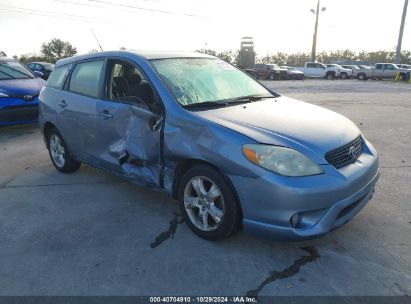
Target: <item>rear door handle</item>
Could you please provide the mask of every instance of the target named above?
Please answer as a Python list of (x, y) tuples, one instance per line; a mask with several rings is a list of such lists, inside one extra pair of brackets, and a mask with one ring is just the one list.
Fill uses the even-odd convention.
[(105, 120), (113, 118), (113, 115), (107, 110), (102, 110), (102, 111), (98, 113), (98, 116), (102, 117)]
[(57, 102), (60, 107), (64, 108), (68, 105), (67, 104), (65, 100), (62, 100)]

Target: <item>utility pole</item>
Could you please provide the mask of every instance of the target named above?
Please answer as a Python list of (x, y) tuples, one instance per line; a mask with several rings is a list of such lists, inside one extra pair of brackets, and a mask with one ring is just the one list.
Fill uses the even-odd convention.
[(405, 0), (404, 5), (402, 16), (401, 24), (400, 29), (397, 46), (396, 55), (396, 63), (400, 63), (401, 59), (401, 55), (402, 41), (404, 28), (405, 24), (406, 14), (407, 14), (408, 0)]
[[(311, 12), (316, 14), (315, 28), (314, 31), (312, 47), (311, 60), (314, 61), (316, 60), (316, 50), (317, 38), (318, 26), (320, 10), (320, 0), (317, 1), (317, 6), (316, 10), (312, 9), (311, 8)], [(321, 11), (325, 11), (327, 9), (324, 7), (322, 7)]]

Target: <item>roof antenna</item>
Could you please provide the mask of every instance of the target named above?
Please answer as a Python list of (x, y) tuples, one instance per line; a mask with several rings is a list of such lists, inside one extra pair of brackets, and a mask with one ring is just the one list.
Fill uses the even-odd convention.
[(91, 31), (96, 40), (96, 41), (98, 45), (102, 52), (103, 50), (94, 32), (92, 28), (91, 27)]

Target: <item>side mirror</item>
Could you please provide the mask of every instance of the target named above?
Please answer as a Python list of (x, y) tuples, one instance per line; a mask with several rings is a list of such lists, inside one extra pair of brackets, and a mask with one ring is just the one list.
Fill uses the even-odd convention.
[(42, 72), (38, 71), (34, 71), (34, 73), (37, 77), (42, 78), (43, 78), (44, 74)]

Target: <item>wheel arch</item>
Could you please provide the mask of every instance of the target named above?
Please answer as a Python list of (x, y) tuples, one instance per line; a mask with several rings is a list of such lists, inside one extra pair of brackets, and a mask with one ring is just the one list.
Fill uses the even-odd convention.
[(188, 159), (184, 159), (179, 161), (174, 172), (173, 181), (172, 192), (171, 194), (174, 199), (178, 200), (178, 191), (181, 179), (184, 174), (191, 168), (197, 165), (206, 165), (211, 167), (221, 174), (222, 177), (226, 180), (234, 194), (236, 202), (237, 202), (240, 208), (241, 214), (241, 218), (243, 217), (240, 199), (234, 186), (230, 179), (215, 165), (204, 160), (192, 158)]
[(49, 133), (52, 129), (56, 129), (58, 130), (54, 124), (49, 121), (46, 121), (48, 122), (44, 123), (42, 131), (46, 142), (46, 143), (48, 149), (49, 147), (48, 139)]

